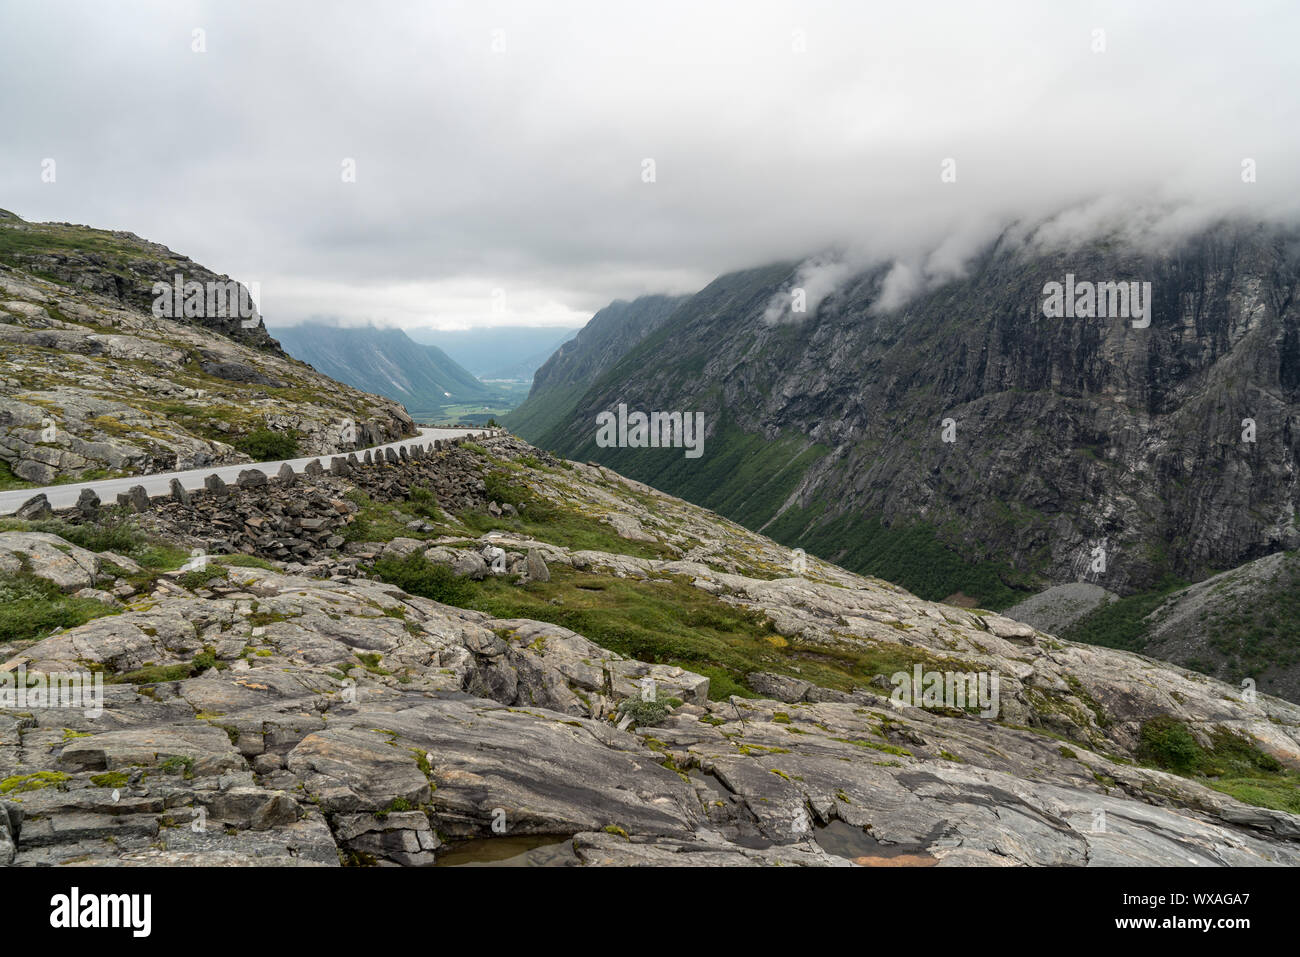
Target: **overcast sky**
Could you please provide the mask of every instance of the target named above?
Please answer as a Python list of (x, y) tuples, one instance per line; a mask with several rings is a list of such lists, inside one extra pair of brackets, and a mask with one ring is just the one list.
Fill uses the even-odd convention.
[[(1008, 217), (1037, 217), (1083, 203), (1099, 221), (1140, 201), (1290, 216), (1300, 195), (1300, 5), (1283, 2), (1160, 3), (678, 2), (313, 2), (127, 3), (3, 0), (0, 17), (0, 205), (25, 217), (131, 230), (262, 288), (262, 311), (273, 327), (317, 315), (406, 326), (577, 325), (613, 298), (696, 290), (722, 271), (815, 253), (836, 243), (902, 257), (945, 243), (953, 256)], [(41, 182), (45, 159), (55, 159), (55, 183)], [(944, 160), (955, 160), (956, 182), (942, 182)], [(1255, 163), (1257, 182), (1241, 181), (1246, 159)], [(344, 161), (355, 160), (355, 182), (344, 182)]]

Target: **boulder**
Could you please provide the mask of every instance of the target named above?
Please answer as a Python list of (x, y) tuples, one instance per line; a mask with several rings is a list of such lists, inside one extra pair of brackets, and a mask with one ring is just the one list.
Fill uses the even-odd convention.
[(90, 518), (96, 515), (100, 506), (100, 500), (98, 495), (91, 489), (87, 488), (82, 490), (78, 498), (76, 505), (78, 512), (85, 518)]
[(465, 551), (460, 553), (452, 565), (452, 572), (459, 577), (467, 577), (473, 580), (482, 580), (487, 576), (489, 569), (482, 556), (474, 552)]
[(138, 513), (146, 512), (150, 506), (150, 501), (149, 496), (145, 488), (141, 485), (137, 485), (131, 487), (126, 494), (127, 503), (132, 509)]
[(751, 672), (746, 675), (746, 681), (754, 691), (766, 698), (792, 703), (805, 701), (814, 686), (811, 682), (768, 672)]
[(263, 830), (296, 821), (299, 815), (299, 804), (286, 792), (251, 786), (231, 788), (216, 795), (209, 806), (209, 813), (216, 821), (232, 824), (237, 827)]
[(526, 574), (530, 581), (546, 582), (550, 581), (550, 574), (547, 566), (539, 551), (535, 548), (530, 548), (527, 553), (526, 562)]
[(15, 512), (17, 518), (25, 520), (36, 520), (47, 517), (52, 514), (52, 509), (46, 496), (42, 493), (26, 500)]

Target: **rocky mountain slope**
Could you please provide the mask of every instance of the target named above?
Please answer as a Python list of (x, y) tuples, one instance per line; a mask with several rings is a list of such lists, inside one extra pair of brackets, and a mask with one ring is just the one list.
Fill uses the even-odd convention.
[[(1251, 222), (1226, 222), (1155, 252), (1113, 236), (1067, 245), (1007, 234), (973, 258), (964, 277), (941, 282), (898, 305), (891, 291), (898, 271), (885, 264), (855, 274), (802, 317), (789, 310), (804, 269), (782, 265), (724, 276), (677, 308), (670, 319), (548, 416), (514, 422), (524, 437), (565, 454), (599, 461), (848, 567), (897, 581), (927, 597), (1005, 607), (1048, 585), (1085, 581), (1124, 595), (1195, 579), (1300, 543), (1296, 522), (1300, 383), (1300, 234)], [(679, 450), (597, 447), (595, 416), (623, 402), (630, 410), (703, 412), (708, 435), (702, 459), (686, 461)], [(1154, 307), (1149, 327), (1137, 328), (1131, 318), (1045, 318), (1043, 289), (1070, 276), (1086, 281), (1150, 281)]]
[[(1127, 652), (1062, 641), (994, 613), (926, 602), (896, 587), (799, 554), (716, 515), (603, 468), (557, 459), (505, 434), (473, 442), (439, 443), (395, 460), (350, 456), (300, 475), (260, 476), (193, 494), (0, 525), (0, 582), (14, 613), (0, 615), (4, 673), (98, 672), (106, 680), (103, 715), (31, 706), (0, 708), (0, 863), (451, 864), (501, 859), (548, 864), (1219, 865), (1300, 864), (1300, 707)], [(891, 699), (894, 674), (923, 670), (999, 677), (996, 708)]]
[(155, 282), (173, 283), (178, 273), (188, 282), (223, 284), (228, 280), (165, 248), (129, 234), (61, 224), (28, 223), (3, 212), (0, 225), (0, 485), (42, 484), (275, 458), (282, 454), (324, 454), (387, 441), (415, 433), (411, 417), (396, 403), (343, 386), (284, 354), (256, 315), (250, 319), (207, 311), (192, 318), (157, 318), (153, 313)]
[(488, 402), (497, 398), (497, 393), (457, 363), (438, 346), (413, 342), (400, 328), (340, 327), (315, 322), (278, 329), (277, 334), (286, 351), (329, 376), (359, 389), (399, 401), (415, 416), (432, 421), (441, 421), (443, 407), (471, 402)]
[[(1141, 652), (1210, 674), (1237, 685), (1249, 678), (1262, 690), (1293, 700), (1300, 699), (1300, 645), (1297, 641), (1296, 623), (1300, 618), (1300, 552), (1277, 552), (1189, 586), (1098, 602), (1096, 606), (1072, 617), (1056, 633), (1080, 640)], [(1044, 628), (1043, 609), (1030, 607), (1032, 601), (1007, 610), (1008, 615)], [(1043, 593), (1043, 598), (1072, 586), (1058, 586)]]
[(528, 399), (507, 417), (510, 426), (522, 435), (542, 435), (557, 427), (572, 415), (577, 400), (595, 380), (648, 335), (665, 322), (675, 309), (689, 297), (650, 295), (631, 301), (617, 300), (595, 314), (585, 327), (573, 338), (563, 343), (535, 373)]

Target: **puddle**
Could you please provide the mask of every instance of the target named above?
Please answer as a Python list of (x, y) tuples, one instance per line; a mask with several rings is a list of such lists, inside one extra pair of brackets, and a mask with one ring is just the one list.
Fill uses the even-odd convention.
[(826, 826), (818, 825), (814, 831), (814, 839), (826, 852), (852, 861), (863, 866), (890, 867), (923, 867), (937, 864), (938, 860), (926, 852), (921, 845), (886, 844), (877, 840), (864, 830), (834, 819)]
[(530, 835), (532, 836), (479, 838), (456, 843), (437, 851), (435, 866), (520, 867), (547, 867), (570, 866), (578, 863), (571, 838), (554, 835)]

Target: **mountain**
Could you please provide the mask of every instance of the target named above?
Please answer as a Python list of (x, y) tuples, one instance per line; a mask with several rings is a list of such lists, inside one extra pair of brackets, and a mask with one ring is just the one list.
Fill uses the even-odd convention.
[[(1005, 235), (975, 255), (964, 276), (938, 284), (899, 306), (884, 297), (893, 272), (887, 264), (860, 270), (803, 318), (789, 316), (790, 293), (805, 273), (785, 264), (723, 276), (677, 308), (670, 318), (611, 365), (553, 405), (554, 416), (511, 419), (523, 436), (568, 455), (602, 462), (847, 567), (897, 582), (928, 598), (1003, 608), (1048, 585), (1085, 581), (1125, 596), (1189, 582), (1300, 543), (1296, 522), (1300, 396), (1300, 248), (1296, 231), (1246, 222), (1224, 222), (1156, 252), (1112, 236), (1061, 247)], [(680, 449), (598, 448), (595, 416), (623, 404), (632, 410), (702, 412), (708, 434), (702, 459), (685, 458)], [(1150, 282), (1154, 304), (1149, 328), (1124, 318), (1046, 318), (1044, 290), (1068, 278)], [(545, 395), (540, 372), (533, 393)], [(569, 347), (581, 354), (582, 334)]]
[(417, 342), (437, 345), (456, 361), (480, 378), (530, 380), (535, 370), (562, 344), (578, 332), (578, 328), (518, 326), (489, 326), (466, 330), (411, 329), (407, 333)]
[[(1300, 619), (1300, 551), (1277, 552), (1182, 588), (1172, 588), (1120, 598), (1111, 596), (1055, 632), (1072, 639), (1134, 651), (1195, 669), (1239, 686), (1248, 678), (1261, 690), (1293, 700), (1300, 700), (1300, 644), (1296, 638), (1296, 624)], [(1007, 614), (1040, 627), (1041, 617), (1009, 608)], [(1058, 586), (1048, 592), (1073, 586)]]
[[(103, 679), (103, 714), (0, 699), (0, 725), (14, 741), (0, 770), (0, 865), (444, 865), (500, 861), (533, 865), (1198, 866), (1300, 865), (1300, 706), (1119, 650), (1066, 642), (997, 614), (926, 602), (895, 586), (807, 558), (705, 510), (603, 468), (558, 459), (507, 434), (426, 446), (394, 462), (341, 459), (327, 471), (241, 483), (181, 500), (161, 496), (132, 518), (75, 509), (35, 521), (0, 522), (0, 662), (28, 692), (52, 675)], [(208, 561), (176, 568), (196, 548)]]
[[(67, 223), (28, 223), (9, 211), (0, 209), (0, 262), (26, 274), (89, 293), (128, 311), (150, 313), (157, 298), (155, 283), (172, 285), (179, 274), (187, 282), (228, 284), (233, 281), (225, 274), (219, 275), (160, 244), (148, 241), (130, 232), (105, 230)], [(205, 310), (186, 324), (201, 326), (244, 344), (277, 353), (277, 346), (256, 312), (248, 323), (226, 310)]]
[(533, 353), (510, 365), (498, 367), (484, 374), (484, 378), (490, 380), (507, 380), (531, 383), (536, 371), (561, 347), (578, 333), (578, 328), (567, 332), (561, 339), (554, 341), (544, 349)]
[[(414, 434), (412, 419), (397, 403), (349, 388), (288, 357), (269, 334), (247, 288), (135, 234), (60, 223), (27, 223), (8, 211), (0, 216), (0, 487), (16, 487), (339, 451)], [(182, 277), (181, 295), (173, 298), (177, 274)], [(175, 319), (154, 314), (170, 310)], [(198, 293), (186, 295), (187, 283)]]
[(495, 393), (436, 346), (415, 343), (399, 328), (343, 327), (316, 322), (276, 329), (286, 351), (337, 379), (359, 388), (401, 401), (416, 417), (437, 417), (445, 406), (489, 400)]
[(666, 321), (676, 308), (690, 297), (651, 295), (631, 301), (617, 300), (595, 314), (577, 336), (564, 342), (534, 373), (532, 386), (527, 399), (504, 420), (522, 435), (543, 436), (570, 416), (578, 399), (595, 380), (633, 347)]

